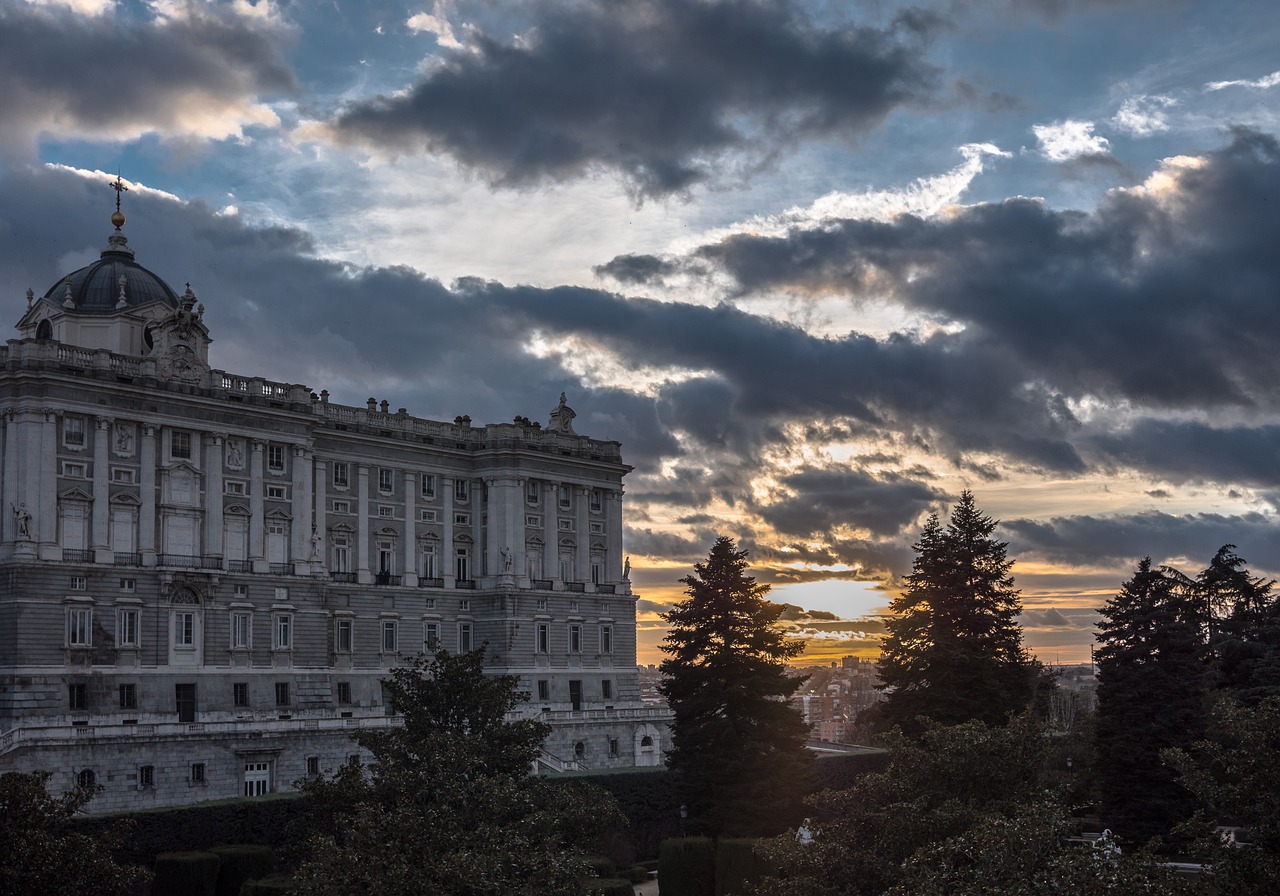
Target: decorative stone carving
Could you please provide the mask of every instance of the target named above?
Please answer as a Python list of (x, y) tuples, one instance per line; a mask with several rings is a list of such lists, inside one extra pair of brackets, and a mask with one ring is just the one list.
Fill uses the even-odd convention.
[(548, 426), (549, 431), (573, 435), (577, 435), (572, 426), (572, 421), (576, 414), (566, 403), (566, 395), (562, 391), (557, 407), (551, 411)]

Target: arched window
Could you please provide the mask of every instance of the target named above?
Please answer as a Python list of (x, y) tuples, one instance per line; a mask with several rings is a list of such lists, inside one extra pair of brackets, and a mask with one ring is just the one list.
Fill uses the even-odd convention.
[(84, 769), (77, 774), (77, 786), (82, 789), (89, 789), (96, 787), (96, 777), (95, 772), (91, 769)]
[(51, 322), (47, 319), (39, 321), (36, 331), (36, 340), (50, 340), (53, 336), (53, 332)]

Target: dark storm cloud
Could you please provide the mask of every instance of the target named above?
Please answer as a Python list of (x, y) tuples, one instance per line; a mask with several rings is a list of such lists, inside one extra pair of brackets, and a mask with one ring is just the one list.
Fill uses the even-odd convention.
[(679, 193), (698, 183), (747, 176), (782, 146), (809, 137), (855, 138), (878, 125), (895, 107), (926, 102), (934, 91), (935, 70), (921, 58), (935, 19), (919, 12), (901, 15), (890, 29), (815, 24), (794, 0), (720, 0), (692, 3), (682, 0), (635, 0), (626, 4), (585, 0), (541, 7), (535, 29), (513, 41), (499, 40), (473, 30), (466, 48), (445, 54), (405, 93), (359, 101), (342, 110), (332, 123), (337, 138), (376, 145), (447, 153), (498, 185), (519, 186), (577, 178), (600, 168), (620, 173), (639, 197)]
[(663, 278), (679, 270), (677, 265), (652, 255), (642, 255), (628, 254), (616, 257), (607, 263), (593, 268), (593, 272), (599, 276), (608, 276), (620, 283), (639, 285), (651, 285), (660, 284)]
[(1144, 418), (1117, 432), (1097, 436), (1094, 440), (1096, 448), (1119, 463), (1141, 469), (1153, 476), (1178, 482), (1199, 481), (1236, 482), (1259, 486), (1280, 486), (1280, 425), (1228, 426), (1215, 427), (1201, 422)]
[[(737, 234), (696, 250), (689, 265), (717, 264), (747, 293), (781, 290), (858, 298), (871, 283), (916, 312), (964, 326), (958, 334), (861, 340), (856, 335), (787, 353), (806, 383), (832, 383), (822, 398), (807, 400), (816, 409), (858, 418), (919, 425), (924, 442), (945, 453), (947, 443), (968, 453), (982, 447), (1043, 468), (1083, 471), (1083, 447), (1174, 476), (1234, 476), (1274, 484), (1276, 431), (1266, 428), (1226, 430), (1160, 422), (1091, 441), (1071, 408), (1071, 399), (1099, 398), (1169, 411), (1280, 411), (1280, 252), (1280, 148), (1272, 137), (1238, 130), (1227, 145), (1193, 165), (1174, 166), (1155, 190), (1114, 192), (1092, 213), (1050, 210), (1040, 202), (1019, 199), (967, 207), (936, 219), (834, 220), (774, 237)], [(771, 367), (777, 388), (805, 392), (784, 367)], [(774, 391), (762, 382), (741, 403), (761, 402)], [(807, 358), (821, 358), (831, 375), (819, 377)]]
[(819, 533), (826, 534), (835, 527), (845, 525), (867, 530), (878, 536), (897, 535), (926, 511), (946, 500), (945, 494), (919, 481), (893, 473), (872, 474), (853, 467), (803, 467), (780, 478), (779, 483), (786, 493), (781, 499), (766, 503), (755, 503), (752, 508), (760, 517), (783, 536), (804, 537)]
[[(1204, 513), (1177, 515), (1154, 512), (1103, 517), (1087, 515), (1054, 518), (1048, 521), (1020, 519), (1001, 521), (1000, 528), (1020, 556), (1037, 556), (1053, 562), (1082, 566), (1133, 562), (1144, 556), (1151, 556), (1158, 564), (1171, 558), (1186, 557), (1206, 565), (1220, 545), (1231, 543), (1238, 546), (1239, 554), (1260, 567), (1274, 567), (1280, 554), (1280, 531), (1271, 517), (1256, 513), (1229, 515)], [(1193, 574), (1197, 569), (1185, 570)]]
[(168, 18), (140, 21), (118, 8), (105, 15), (88, 18), (63, 9), (12, 3), (0, 5), (0, 95), (4, 96), (4, 125), (0, 146), (10, 153), (30, 153), (41, 133), (72, 134), (79, 139), (156, 131), (167, 134), (203, 133), (225, 114), (237, 119), (246, 103), (257, 103), (262, 95), (282, 96), (295, 90), (294, 75), (281, 54), (279, 34), (222, 6), (192, 3), (178, 4)]

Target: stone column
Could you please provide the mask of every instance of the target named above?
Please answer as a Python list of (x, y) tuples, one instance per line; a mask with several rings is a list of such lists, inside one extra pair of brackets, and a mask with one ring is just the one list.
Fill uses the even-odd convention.
[(558, 498), (559, 482), (547, 481), (543, 483), (543, 489), (544, 553), (543, 573), (545, 579), (555, 582), (560, 581), (559, 554)]
[[(111, 562), (114, 558), (106, 554), (109, 550), (109, 489), (110, 479), (109, 452), (110, 418), (98, 416), (95, 421), (93, 465), (93, 504), (91, 530), (91, 546), (95, 554), (95, 562)], [(98, 556), (101, 551), (104, 556)]]
[(12, 509), (19, 503), (16, 473), (18, 467), (17, 446), (17, 428), (14, 411), (10, 408), (2, 411), (4, 430), (3, 465), (2, 487), (3, 491), (3, 502), (0, 506), (0, 531), (4, 542), (13, 541), (16, 535), (16, 520)]
[(318, 573), (327, 568), (328, 556), (327, 552), (328, 544), (326, 515), (327, 507), (328, 463), (321, 458), (313, 458), (312, 472), (314, 484), (313, 503), (313, 523), (315, 531), (321, 539), (320, 559), (308, 558), (313, 560), (312, 574)]
[(157, 439), (158, 427), (144, 422), (141, 426), (141, 437), (139, 447), (140, 473), (139, 477), (141, 506), (139, 513), (139, 533), (138, 544), (143, 566), (154, 566), (156, 562), (156, 484), (157, 462)]
[[(57, 549), (57, 421), (60, 414), (51, 408), (44, 408), (42, 412), (43, 421), (40, 431), (40, 453), (33, 455), (39, 459), (39, 475), (37, 532), (31, 533), (41, 545), (41, 559), (62, 559)], [(54, 553), (46, 555), (45, 549), (51, 549)]]
[(605, 522), (607, 551), (605, 577), (606, 582), (621, 582), (623, 558), (623, 489), (610, 489), (604, 494), (605, 508)]
[(515, 480), (515, 504), (512, 510), (513, 521), (510, 547), (512, 551), (512, 572), (522, 584), (522, 587), (528, 587), (528, 565), (526, 561), (525, 516), (526, 512), (525, 497), (525, 491), (528, 480), (522, 477)]
[(441, 571), (444, 587), (453, 588), (456, 581), (456, 571), (454, 533), (454, 513), (453, 509), (454, 491), (454, 479), (441, 476), (440, 481), (442, 504), (442, 543)]
[(205, 506), (205, 547), (204, 552), (207, 556), (221, 558), (224, 553), (223, 540), (224, 532), (223, 499), (224, 481), (223, 472), (224, 462), (223, 455), (224, 435), (216, 433), (205, 434), (206, 455), (205, 460), (206, 479)]
[(373, 579), (370, 569), (370, 530), (369, 515), (370, 511), (369, 496), (369, 467), (362, 464), (357, 466), (357, 552), (356, 565), (357, 581), (362, 584), (373, 584)]
[(250, 510), (248, 555), (255, 572), (265, 572), (265, 515), (264, 492), (264, 454), (265, 444), (263, 440), (253, 439), (251, 445), (251, 452), (249, 460), (250, 484)]
[(575, 574), (578, 582), (590, 582), (590, 542), (589, 507), (590, 489), (578, 486), (573, 488), (576, 543)]
[(312, 513), (312, 499), (311, 488), (313, 480), (311, 455), (304, 445), (295, 445), (292, 449), (292, 481), (291, 510), (292, 516), (290, 560), (294, 562), (306, 562), (311, 559)]
[(420, 485), (420, 474), (407, 470), (403, 477), (403, 485), (405, 492), (405, 503), (401, 570), (403, 584), (412, 587), (418, 585), (416, 539), (416, 524), (417, 520), (416, 499)]

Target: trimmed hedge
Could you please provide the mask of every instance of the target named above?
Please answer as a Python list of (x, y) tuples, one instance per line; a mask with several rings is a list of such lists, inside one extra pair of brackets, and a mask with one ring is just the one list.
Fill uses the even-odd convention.
[(275, 874), (259, 880), (252, 880), (245, 882), (239, 892), (239, 896), (287, 896), (294, 893), (291, 878), (285, 875)]
[(133, 822), (132, 832), (115, 854), (118, 860), (149, 866), (160, 853), (206, 849), (213, 844), (248, 843), (282, 849), (289, 845), (291, 826), (306, 812), (307, 802), (300, 794), (291, 793), (249, 799), (245, 798), (118, 814), (79, 816), (70, 820), (70, 829), (97, 838), (124, 816)]
[(242, 886), (246, 881), (264, 878), (275, 872), (276, 860), (275, 851), (269, 847), (256, 844), (241, 844), (214, 847), (208, 851), (218, 856), (221, 862), (217, 879), (217, 896), (239, 896)]
[(211, 852), (186, 851), (163, 853), (155, 857), (155, 875), (152, 892), (154, 896), (216, 896), (220, 858)]
[(747, 892), (747, 886), (759, 881), (765, 874), (767, 865), (754, 851), (758, 839), (721, 839), (717, 843), (715, 870), (715, 896), (740, 896)]
[(588, 855), (584, 860), (591, 870), (594, 875), (598, 878), (607, 878), (612, 877), (617, 869), (616, 863), (610, 858), (606, 856), (594, 855)]
[(618, 878), (600, 878), (588, 882), (588, 893), (592, 896), (634, 896), (634, 890), (632, 884), (629, 880)]
[(716, 896), (716, 849), (714, 841), (706, 837), (689, 837), (680, 839), (669, 839), (662, 842), (659, 854), (659, 880), (662, 896)]

